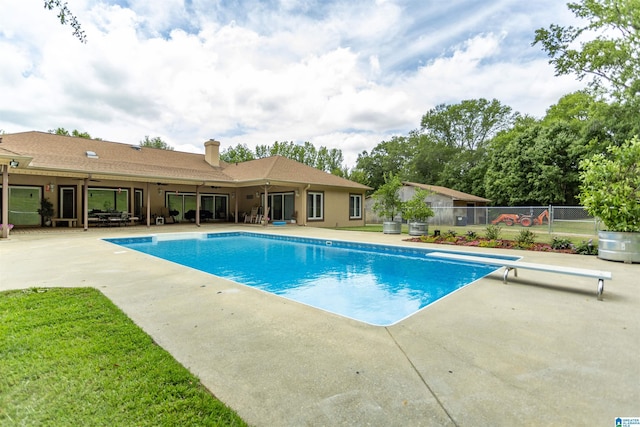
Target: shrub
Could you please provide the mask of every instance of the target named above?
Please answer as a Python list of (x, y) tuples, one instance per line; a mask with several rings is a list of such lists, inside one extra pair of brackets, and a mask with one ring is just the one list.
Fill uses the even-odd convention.
[(430, 236), (424, 235), (419, 237), (422, 242), (425, 243), (433, 243), (437, 242), (440, 238), (440, 236), (436, 236), (434, 235)]
[(523, 248), (528, 248), (532, 246), (535, 242), (535, 233), (527, 229), (522, 229), (515, 238), (515, 241), (518, 247)]
[(409, 221), (422, 222), (426, 222), (430, 217), (434, 216), (434, 212), (425, 200), (431, 194), (426, 190), (418, 188), (411, 199), (402, 203), (401, 208), (403, 219)]
[(501, 231), (501, 227), (500, 226), (491, 224), (486, 227), (486, 238), (490, 240), (498, 240)]
[(447, 230), (443, 235), (443, 237), (448, 238), (454, 238), (457, 236), (457, 232), (454, 230)]
[(580, 162), (580, 174), (581, 186), (580, 201), (590, 215), (600, 218), (604, 223), (607, 230), (621, 232), (640, 232), (640, 203), (636, 203), (640, 198), (640, 140), (637, 136), (619, 146), (609, 146), (606, 153), (599, 153)]
[(573, 245), (570, 239), (564, 238), (554, 237), (551, 244), (552, 249), (558, 250), (571, 249)]
[(468, 241), (472, 241), (477, 239), (478, 237), (476, 232), (472, 230), (470, 230), (465, 233), (465, 239)]
[(456, 231), (452, 230), (449, 230), (442, 234), (442, 240), (447, 241), (445, 242), (455, 243), (457, 240), (457, 235)]
[(478, 246), (481, 247), (494, 248), (500, 246), (500, 242), (494, 239), (492, 240), (484, 240), (479, 242)]
[(590, 238), (590, 240), (586, 242), (584, 241), (574, 247), (574, 249), (575, 253), (579, 254), (588, 255), (597, 255), (598, 253), (598, 246), (593, 244), (593, 242)]

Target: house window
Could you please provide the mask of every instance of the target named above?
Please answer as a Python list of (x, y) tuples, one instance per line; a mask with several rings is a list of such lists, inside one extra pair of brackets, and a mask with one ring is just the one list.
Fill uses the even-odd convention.
[(351, 194), (349, 204), (349, 219), (362, 219), (362, 195)]
[(129, 212), (129, 194), (128, 189), (118, 188), (101, 188), (96, 187), (92, 188), (89, 188), (88, 193), (89, 198), (88, 203), (88, 207), (89, 211), (94, 210), (108, 212), (112, 211), (125, 212)]
[[(8, 219), (0, 218), (0, 223), (10, 223), (16, 225), (41, 225), (42, 220), (38, 210), (41, 206), (40, 202), (42, 198), (42, 187), (9, 186), (9, 205)], [(0, 197), (0, 216), (2, 211), (2, 201)], [(0, 193), (3, 187), (0, 184)]]
[(310, 220), (323, 220), (323, 204), (324, 194), (319, 192), (307, 192), (307, 218)]

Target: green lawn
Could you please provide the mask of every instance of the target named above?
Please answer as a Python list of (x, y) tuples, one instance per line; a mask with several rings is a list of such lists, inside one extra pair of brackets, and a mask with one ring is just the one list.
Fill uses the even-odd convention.
[(52, 288), (0, 292), (0, 425), (85, 426), (241, 426), (246, 425), (234, 412), (212, 396), (189, 371), (158, 345), (100, 292), (91, 288), (69, 289)]

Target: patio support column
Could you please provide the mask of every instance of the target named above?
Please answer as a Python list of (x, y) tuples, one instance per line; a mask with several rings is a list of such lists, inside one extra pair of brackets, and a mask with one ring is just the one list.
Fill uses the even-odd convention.
[(150, 205), (151, 201), (149, 185), (149, 181), (146, 184), (146, 200), (147, 198), (146, 205), (146, 216), (147, 228), (150, 228), (151, 220), (151, 209)]
[(268, 181), (265, 185), (264, 198), (263, 216), (264, 224), (265, 228), (268, 224), (268, 214), (267, 210), (268, 206), (268, 183), (269, 185)]
[(307, 224), (308, 213), (307, 210), (308, 206), (307, 201), (307, 194), (309, 187), (310, 189), (310, 184), (308, 184), (303, 188), (302, 193), (302, 198), (300, 207), (301, 209), (301, 215), (303, 219), (302, 225), (306, 226)]
[(200, 202), (199, 189), (200, 185), (196, 185), (196, 214), (195, 219), (197, 228), (198, 227), (200, 227)]
[(232, 194), (234, 194), (233, 198), (234, 198), (235, 203), (234, 204), (234, 218), (235, 224), (238, 224), (238, 194), (237, 187)]
[(134, 184), (131, 184), (129, 188), (129, 193), (128, 210), (130, 217), (128, 218), (128, 222), (133, 225), (134, 224), (132, 220), (131, 220), (135, 215), (135, 191)]
[(88, 193), (89, 183), (89, 177), (85, 178), (84, 177), (83, 194), (83, 205), (82, 209), (83, 223), (83, 227), (84, 231), (88, 231), (88, 199), (89, 191)]
[(3, 225), (1, 233), (1, 238), (8, 238), (8, 228), (9, 220), (8, 216), (9, 212), (9, 198), (8, 171), (9, 165), (2, 165), (2, 184), (2, 221)]

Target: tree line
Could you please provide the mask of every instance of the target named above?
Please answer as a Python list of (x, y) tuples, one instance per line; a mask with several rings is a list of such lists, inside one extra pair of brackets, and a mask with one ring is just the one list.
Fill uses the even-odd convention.
[(594, 154), (604, 152), (610, 144), (618, 145), (638, 134), (640, 130), (638, 102), (606, 101), (587, 91), (581, 91), (565, 95), (539, 119), (520, 114), (496, 100), (466, 100), (454, 105), (441, 105), (427, 112), (422, 118), (421, 127), (404, 136), (395, 137), (380, 143), (370, 152), (364, 151), (358, 157), (356, 168), (365, 179), (362, 183), (378, 189), (389, 175), (399, 176), (403, 180), (443, 186), (490, 199), (494, 205), (565, 204), (577, 204), (580, 190), (579, 165), (581, 160)]
[(230, 147), (222, 151), (220, 156), (223, 161), (230, 163), (235, 163), (274, 156), (282, 156), (329, 173), (344, 177), (347, 177), (349, 173), (348, 168), (343, 165), (344, 161), (342, 150), (338, 149), (329, 149), (323, 145), (317, 148), (311, 143), (297, 144), (292, 141), (276, 141), (271, 145), (260, 145), (256, 146), (255, 150), (251, 150), (246, 144), (239, 144), (234, 147)]

